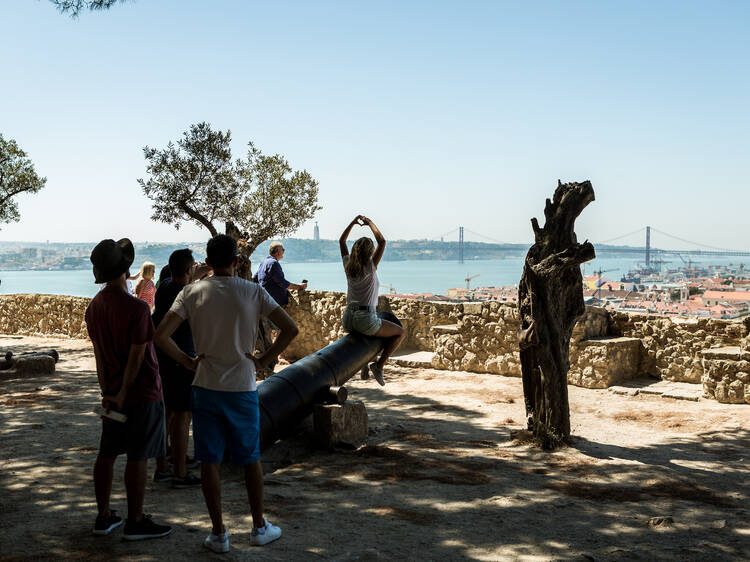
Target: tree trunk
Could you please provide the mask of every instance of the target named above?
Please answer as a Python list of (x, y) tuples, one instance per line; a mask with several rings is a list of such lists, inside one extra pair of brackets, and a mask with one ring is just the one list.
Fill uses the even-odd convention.
[(574, 229), (575, 220), (586, 206), (595, 199), (594, 192), (590, 182), (560, 184), (559, 180), (553, 200), (547, 199), (545, 209), (545, 225), (540, 229), (536, 218), (531, 219), (536, 241), (527, 254), (519, 287), (519, 310), (521, 323), (519, 338), (523, 386), (528, 427), (532, 430), (537, 441), (545, 448), (553, 448), (568, 441), (570, 436), (570, 423), (567, 387), (567, 376), (569, 368), (569, 342), (575, 323), (585, 311), (582, 290), (582, 277), (579, 265), (595, 257), (594, 246), (587, 241), (578, 245)]
[(233, 238), (237, 241), (239, 256), (237, 276), (241, 278), (250, 280), (252, 276), (251, 262), (250, 258), (254, 248), (248, 242), (248, 234), (239, 230), (233, 222), (230, 221), (225, 223), (225, 233)]

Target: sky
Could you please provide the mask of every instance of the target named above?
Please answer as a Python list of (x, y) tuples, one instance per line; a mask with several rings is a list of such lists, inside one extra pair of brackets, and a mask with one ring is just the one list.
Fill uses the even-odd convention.
[[(390, 2), (130, 0), (107, 11), (83, 13), (77, 20), (58, 13), (48, 0), (3, 0), (0, 10), (0, 133), (17, 141), (48, 181), (42, 192), (18, 197), (21, 222), (0, 225), (0, 241), (89, 241), (127, 236), (136, 241), (202, 241), (207, 231), (186, 223), (181, 229), (151, 220), (151, 204), (136, 181), (146, 176), (143, 146), (162, 148), (200, 120), (232, 133), (234, 157), (243, 157), (250, 139), (266, 154), (283, 153), (294, 169), (307, 169), (320, 184), (318, 221), (322, 238), (337, 238), (354, 215), (367, 214), (389, 238), (457, 238), (457, 226), (465, 226), (468, 240), (522, 243), (533, 240), (529, 218), (543, 217), (544, 199), (552, 196), (558, 181), (591, 181), (597, 197), (576, 222), (579, 240), (607, 241), (646, 227), (709, 246), (750, 250), (750, 46), (748, 2), (637, 1), (475, 2)], [(653, 233), (655, 247), (694, 247)], [(615, 242), (643, 245), (643, 231)], [(295, 235), (311, 239), (314, 225), (310, 220)]]

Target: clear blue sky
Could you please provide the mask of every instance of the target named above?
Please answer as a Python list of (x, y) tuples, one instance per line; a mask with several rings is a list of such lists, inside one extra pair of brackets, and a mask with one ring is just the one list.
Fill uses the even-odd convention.
[[(107, 237), (170, 241), (206, 239), (206, 233), (189, 225), (180, 230), (150, 220), (150, 203), (135, 181), (145, 175), (143, 145), (163, 147), (194, 123), (205, 120), (233, 133), (235, 156), (242, 155), (250, 138), (266, 153), (283, 153), (294, 167), (307, 169), (320, 181), (320, 236), (333, 239), (358, 212), (370, 215), (390, 238), (429, 238), (462, 226), (499, 241), (530, 242), (530, 216), (543, 217), (544, 198), (552, 195), (557, 180), (592, 180), (597, 198), (578, 220), (578, 236), (600, 242), (649, 224), (678, 236), (716, 246), (750, 250), (750, 33), (750, 2), (631, 1), (551, 2), (289, 2), (133, 0), (105, 12), (85, 13), (77, 21), (59, 14), (47, 0), (4, 0), (0, 9), (0, 132), (25, 148), (49, 183), (41, 193), (20, 198), (21, 223), (0, 226), (0, 240), (94, 241)], [(312, 237), (312, 221), (297, 234)]]

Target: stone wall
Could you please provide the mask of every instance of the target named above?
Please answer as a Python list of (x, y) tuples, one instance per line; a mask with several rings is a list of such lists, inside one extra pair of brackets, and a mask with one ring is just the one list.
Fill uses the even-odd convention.
[(639, 369), (640, 373), (667, 380), (700, 383), (703, 373), (701, 352), (706, 349), (728, 346), (738, 346), (742, 338), (746, 337), (748, 333), (747, 322), (708, 319), (686, 319), (658, 316), (619, 313), (615, 312), (610, 315), (609, 333), (614, 336), (634, 337), (640, 340), (642, 345)]
[[(312, 291), (293, 291), (286, 311), (296, 320), (300, 330), (299, 335), (290, 345), (285, 352), (285, 357), (290, 360), (296, 360), (324, 347), (344, 335), (341, 322), (346, 303), (346, 294), (338, 292)], [(377, 309), (392, 311), (401, 321), (407, 332), (404, 348), (424, 350), (432, 350), (433, 342), (431, 327), (437, 325), (455, 323), (461, 313), (460, 305), (426, 302), (380, 296)]]
[[(721, 369), (727, 366), (710, 364), (711, 373), (705, 373), (704, 351), (731, 346), (746, 354), (750, 344), (750, 319), (741, 322), (706, 319), (688, 320), (669, 317), (607, 312), (600, 308), (587, 307), (585, 316), (575, 327), (571, 341), (569, 383), (599, 389), (632, 377), (647, 375), (667, 380), (703, 383), (709, 396), (725, 395), (723, 388), (739, 379), (733, 375), (729, 381)], [(519, 326), (517, 305), (493, 302), (477, 303), (436, 303), (394, 298), (384, 295), (379, 299), (379, 309), (391, 311), (401, 319), (407, 331), (406, 349), (434, 351), (433, 366), (440, 369), (493, 373), (519, 377), (521, 373), (516, 337)], [(83, 315), (90, 299), (55, 295), (0, 295), (0, 334), (59, 335), (78, 338), (87, 337)], [(344, 293), (317, 291), (295, 292), (287, 310), (300, 326), (300, 333), (285, 353), (287, 359), (296, 360), (321, 348), (342, 336), (341, 319), (345, 306)], [(734, 384), (733, 400), (740, 400)], [(740, 369), (740, 380), (747, 370)]]
[(81, 297), (53, 295), (27, 294), (15, 294), (13, 295), (0, 295), (0, 333), (5, 334), (32, 335), (46, 335), (65, 336), (75, 338), (88, 338), (84, 315), (90, 299)]

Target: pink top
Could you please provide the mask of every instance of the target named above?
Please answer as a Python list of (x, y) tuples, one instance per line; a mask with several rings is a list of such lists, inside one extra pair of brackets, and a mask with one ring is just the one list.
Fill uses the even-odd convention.
[(139, 290), (136, 296), (140, 299), (146, 302), (149, 306), (153, 308), (156, 289), (155, 285), (152, 280), (143, 278), (139, 283)]

